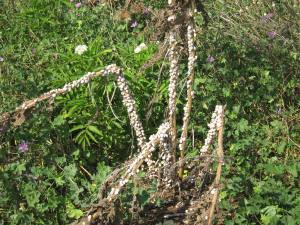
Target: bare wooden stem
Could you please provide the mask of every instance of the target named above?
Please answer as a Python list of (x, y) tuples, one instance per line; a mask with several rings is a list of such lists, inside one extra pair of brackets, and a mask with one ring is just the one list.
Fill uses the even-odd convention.
[(127, 82), (122, 73), (123, 72), (120, 72), (117, 77), (117, 84), (121, 92), (123, 99), (123, 105), (126, 107), (128, 114), (130, 122), (130, 125), (134, 128), (137, 138), (139, 149), (142, 149), (146, 142), (146, 138), (145, 136), (143, 127), (136, 109), (136, 103), (129, 88), (128, 82)]
[(219, 120), (217, 124), (218, 134), (218, 144), (217, 153), (218, 163), (216, 175), (215, 180), (215, 190), (212, 199), (211, 206), (209, 210), (208, 220), (207, 225), (211, 225), (213, 221), (214, 217), (214, 214), (219, 195), (220, 187), (221, 174), (222, 170), (222, 166), (224, 158), (223, 147), (223, 140), (224, 120), (224, 107), (222, 107), (222, 111), (220, 115)]
[(142, 149), (146, 142), (146, 138), (144, 132), (144, 130), (138, 115), (136, 108), (136, 104), (128, 85), (128, 84), (122, 73), (122, 69), (114, 64), (108, 66), (104, 69), (100, 71), (94, 72), (89, 72), (83, 76), (79, 79), (64, 85), (64, 87), (58, 89), (54, 89), (50, 91), (45, 93), (34, 99), (30, 100), (24, 102), (13, 111), (8, 113), (4, 113), (4, 114), (0, 116), (0, 128), (2, 133), (2, 127), (8, 128), (8, 125), (12, 119), (15, 119), (14, 125), (21, 125), (25, 120), (25, 113), (36, 106), (40, 102), (48, 100), (53, 100), (56, 96), (68, 93), (72, 90), (90, 82), (93, 79), (97, 77), (106, 76), (109, 74), (113, 74), (117, 75), (117, 83), (122, 95), (123, 99), (123, 103), (127, 110), (131, 125), (134, 129), (137, 137), (138, 143), (139, 148)]
[(80, 167), (80, 168), (87, 174), (92, 181), (93, 177), (90, 173), (90, 172), (85, 169), (81, 164)]
[[(188, 72), (187, 77), (188, 75), (187, 84), (187, 101), (184, 110), (183, 123), (181, 137), (179, 141), (180, 160), (184, 158), (187, 135), (190, 117), (190, 115), (192, 107), (193, 94), (194, 72), (194, 65), (197, 57), (196, 57), (194, 41), (195, 35), (194, 28), (194, 24), (193, 17), (191, 16), (187, 29), (188, 52), (189, 53), (188, 60)], [(182, 178), (183, 174), (184, 167), (184, 163), (179, 164), (179, 177)], [(192, 13), (191, 11), (191, 15), (193, 15)]]
[(168, 56), (169, 56), (170, 67), (169, 71), (170, 75), (170, 82), (168, 90), (169, 96), (169, 101), (168, 105), (169, 111), (168, 120), (171, 127), (170, 130), (170, 151), (172, 156), (170, 161), (175, 164), (176, 158), (176, 141), (177, 137), (176, 120), (176, 94), (177, 96), (176, 89), (178, 80), (179, 72), (179, 56), (178, 51), (177, 34), (176, 30), (180, 25), (175, 25), (176, 17), (175, 8), (177, 1), (175, 0), (168, 0), (169, 7), (171, 8), (171, 15), (167, 19), (171, 28), (168, 36), (169, 42), (169, 48), (170, 48)]
[[(25, 119), (24, 114), (27, 111), (35, 107), (37, 103), (47, 100), (53, 100), (56, 96), (60, 95), (65, 94), (76, 88), (77, 88), (82, 85), (89, 83), (94, 78), (108, 75), (110, 73), (119, 74), (121, 70), (120, 68), (119, 68), (114, 64), (108, 66), (104, 69), (100, 71), (94, 72), (89, 72), (80, 78), (81, 79), (76, 80), (64, 85), (64, 87), (58, 89), (54, 89), (45, 93), (34, 99), (28, 100), (24, 102), (19, 106), (15, 108), (12, 112), (8, 112), (1, 115), (0, 118), (0, 126), (11, 120), (15, 117), (21, 114), (24, 118), (21, 119)], [(20, 122), (13, 124), (16, 125), (20, 125), (25, 121), (20, 121)]]
[(176, 125), (176, 90), (178, 77), (179, 73), (179, 69), (178, 65), (179, 63), (178, 56), (176, 53), (177, 44), (176, 37), (176, 33), (173, 29), (170, 33), (169, 37), (170, 51), (169, 55), (170, 67), (170, 78), (169, 91), (168, 89), (169, 95), (169, 116), (168, 120), (171, 127), (170, 134), (171, 132), (170, 138), (171, 136), (171, 147), (170, 151), (172, 152), (172, 159), (171, 159), (173, 163), (175, 162), (176, 150), (176, 138), (177, 134)]
[(167, 123), (163, 123), (159, 128), (157, 133), (156, 134), (151, 136), (149, 141), (143, 148), (142, 152), (137, 155), (125, 173), (116, 186), (112, 188), (110, 193), (107, 198), (109, 201), (113, 201), (123, 187), (128, 182), (131, 177), (135, 175), (138, 171), (138, 170), (143, 163), (146, 162), (151, 159), (152, 153), (155, 149), (155, 148), (160, 141), (161, 137), (164, 137), (169, 131), (169, 124)]
[[(145, 145), (140, 153), (130, 161), (130, 165), (126, 166), (126, 171), (116, 184), (112, 187), (110, 192), (106, 198), (102, 199), (98, 205), (99, 207), (102, 203), (109, 204), (113, 203), (120, 192), (133, 176), (134, 176), (138, 173), (139, 169), (143, 163), (150, 159), (153, 152), (156, 146), (160, 143), (162, 139), (166, 138), (169, 131), (170, 127), (168, 123), (163, 123), (159, 128), (156, 134), (152, 135), (149, 139), (151, 139)], [(90, 224), (96, 220), (99, 215), (99, 211), (94, 212), (96, 213), (92, 213), (85, 216), (78, 221), (74, 222), (73, 224), (86, 224), (86, 225)], [(119, 173), (119, 170), (116, 171), (116, 177)], [(101, 195), (102, 197), (102, 192)]]

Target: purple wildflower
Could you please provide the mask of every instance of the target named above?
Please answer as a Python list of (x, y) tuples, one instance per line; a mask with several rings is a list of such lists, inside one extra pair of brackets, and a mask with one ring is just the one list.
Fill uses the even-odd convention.
[(261, 21), (266, 22), (268, 22), (274, 15), (274, 13), (269, 13), (261, 17)]
[(4, 58), (2, 57), (0, 57), (0, 62), (3, 62), (4, 60)]
[(31, 50), (34, 55), (36, 53), (36, 49), (35, 48), (31, 48), (33, 49)]
[(267, 33), (267, 34), (270, 39), (274, 39), (277, 35), (277, 32), (275, 31), (271, 31)]
[(143, 11), (144, 16), (145, 15), (148, 15), (150, 12), (149, 8), (145, 8)]
[(76, 8), (80, 8), (81, 6), (81, 2), (77, 3), (75, 5)]
[(0, 127), (0, 134), (4, 134), (6, 131), (8, 127), (7, 128), (7, 124), (4, 124), (4, 126)]
[(209, 63), (213, 63), (215, 60), (215, 58), (213, 56), (209, 55), (207, 59), (208, 64)]
[(134, 21), (131, 25), (132, 28), (134, 28), (138, 26), (138, 25), (137, 21)]
[(27, 142), (23, 140), (22, 140), (20, 144), (18, 146), (19, 151), (25, 153), (23, 152), (27, 152), (29, 148), (28, 142)]

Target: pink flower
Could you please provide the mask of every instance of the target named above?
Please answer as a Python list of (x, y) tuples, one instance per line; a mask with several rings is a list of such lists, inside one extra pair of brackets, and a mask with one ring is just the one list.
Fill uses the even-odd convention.
[(28, 151), (29, 147), (28, 142), (27, 142), (23, 140), (22, 140), (20, 144), (18, 146), (19, 151), (23, 153)]
[(138, 25), (137, 21), (134, 21), (131, 25), (132, 28), (134, 28), (138, 26)]
[(270, 39), (274, 39), (277, 35), (277, 32), (275, 31), (271, 31), (267, 33), (267, 34)]
[(75, 6), (76, 8), (80, 8), (81, 7), (81, 3), (79, 2), (80, 3), (76, 3)]
[(274, 13), (269, 13), (261, 17), (261, 21), (266, 22), (270, 21), (274, 15)]
[(150, 12), (149, 8), (145, 8), (143, 11), (144, 16), (145, 15), (148, 15)]
[(209, 55), (207, 59), (208, 64), (209, 63), (213, 63), (215, 60), (215, 58), (213, 56)]

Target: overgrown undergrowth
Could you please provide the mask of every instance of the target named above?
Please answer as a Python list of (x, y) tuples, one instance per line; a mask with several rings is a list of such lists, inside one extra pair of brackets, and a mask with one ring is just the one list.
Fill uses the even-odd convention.
[[(263, 1), (238, 3), (215, 1), (206, 1), (202, 9), (208, 13), (209, 19), (206, 25), (203, 12), (197, 16), (198, 32), (197, 50), (198, 54), (194, 88), (194, 102), (187, 142), (188, 156), (195, 156), (203, 143), (213, 107), (218, 103), (226, 104), (224, 143), (225, 160), (220, 207), (220, 224), (298, 224), (300, 220), (299, 159), (299, 60), (299, 5), (291, 1), (282, 2)], [(90, 204), (97, 201), (99, 188), (111, 171), (137, 150), (127, 116), (126, 109), (122, 107), (120, 94), (112, 80), (108, 78), (88, 85), (57, 99), (51, 104), (40, 103), (37, 108), (21, 127), (13, 127), (0, 135), (0, 224), (66, 224), (83, 215)], [(167, 65), (160, 59), (144, 71), (139, 69), (162, 47), (148, 38), (147, 33), (154, 29), (152, 20), (162, 8), (161, 3), (146, 2), (149, 12), (134, 11), (122, 20), (117, 20), (115, 10), (103, 4), (93, 6), (83, 4), (78, 8), (71, 1), (5, 1), (1, 2), (0, 65), (0, 114), (10, 111), (24, 101), (38, 96), (46, 91), (63, 86), (67, 82), (78, 78), (87, 71), (94, 71), (111, 63), (116, 63), (124, 68), (124, 72), (136, 99), (137, 107), (147, 136), (156, 132), (156, 128), (162, 123), (166, 110), (168, 94), (168, 80)], [(137, 193), (140, 206), (148, 203), (151, 191), (139, 186), (125, 192), (123, 198), (125, 209), (132, 200), (132, 193)], [(185, 79), (186, 69), (183, 65), (180, 70), (178, 106), (178, 119), (183, 115), (182, 107), (185, 103)], [(88, 50), (82, 55), (74, 54), (74, 48), (80, 44), (87, 44)], [(142, 42), (146, 42), (147, 49), (137, 54), (133, 50)], [(185, 176), (191, 175), (187, 169)]]

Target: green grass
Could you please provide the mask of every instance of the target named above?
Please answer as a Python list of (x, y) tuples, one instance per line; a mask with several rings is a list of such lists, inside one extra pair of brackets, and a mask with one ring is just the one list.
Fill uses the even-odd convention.
[[(277, 29), (278, 36), (270, 41), (264, 26), (258, 23), (261, 12), (271, 10), (267, 3), (259, 9), (248, 12), (254, 20), (228, 25), (220, 17), (222, 12), (229, 15), (238, 15), (234, 3), (225, 4), (220, 1), (207, 1), (205, 6), (212, 20), (207, 28), (203, 27), (198, 39), (198, 52), (197, 71), (194, 90), (195, 94), (191, 126), (195, 131), (196, 149), (189, 148), (193, 154), (203, 143), (211, 113), (217, 103), (226, 104), (225, 147), (226, 160), (221, 197), (222, 218), (225, 224), (298, 224), (300, 220), (299, 157), (299, 81), (300, 63), (297, 19), (299, 14), (298, 8), (294, 8), (294, 13), (286, 13), (290, 9), (284, 4), (276, 4), (276, 15), (270, 29)], [(135, 151), (135, 141), (131, 133), (126, 111), (122, 105), (119, 90), (114, 95), (112, 105), (116, 118), (108, 105), (107, 95), (113, 96), (115, 85), (112, 78), (97, 79), (88, 86), (80, 88), (62, 97), (58, 97), (52, 105), (42, 102), (21, 127), (13, 127), (0, 137), (0, 224), (66, 224), (81, 215), (91, 202), (97, 201), (98, 189), (105, 177), (113, 167), (122, 163), (130, 153)], [(69, 0), (29, 0), (25, 1), (0, 1), (0, 55), (4, 60), (0, 65), (0, 114), (10, 111), (23, 102), (80, 77), (88, 71), (96, 71), (111, 63), (115, 63), (124, 68), (126, 76), (134, 93), (147, 135), (152, 134), (163, 120), (167, 101), (168, 67), (162, 70), (160, 83), (158, 79), (161, 61), (141, 74), (138, 69), (156, 52), (157, 45), (138, 33), (142, 28), (132, 29), (129, 23), (114, 20), (112, 9), (104, 5), (93, 7), (84, 4), (78, 9)], [(94, 126), (99, 130), (93, 133), (97, 142), (85, 136), (85, 146), (77, 140), (80, 131), (70, 132), (77, 125)], [(77, 55), (73, 52), (78, 44), (86, 44), (89, 49), (82, 55)], [(29, 151), (23, 154), (17, 149), (22, 140), (29, 142)], [(134, 48), (143, 41), (149, 48), (139, 54), (134, 54)], [(182, 91), (178, 103), (178, 119), (182, 114), (185, 91)], [(186, 68), (182, 66), (179, 90), (183, 88)], [(148, 121), (145, 116), (151, 107), (153, 113)], [(215, 57), (215, 62), (207, 63), (208, 55)], [(257, 35), (259, 42), (254, 44), (251, 34)], [(160, 2), (151, 2), (152, 7), (160, 7)], [(89, 171), (93, 177), (88, 176), (80, 166)], [(199, 25), (203, 20), (198, 16)], [(148, 105), (153, 100), (153, 106)]]

